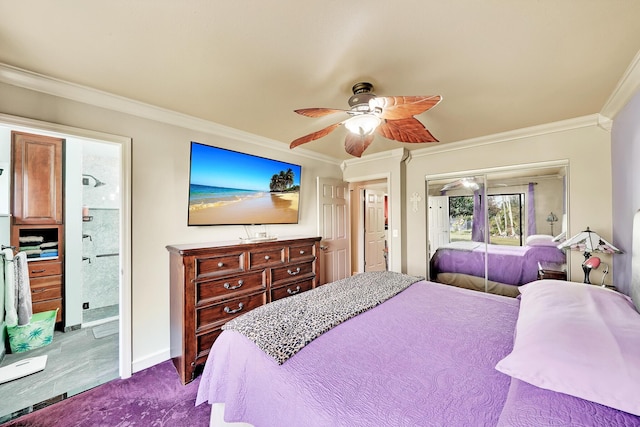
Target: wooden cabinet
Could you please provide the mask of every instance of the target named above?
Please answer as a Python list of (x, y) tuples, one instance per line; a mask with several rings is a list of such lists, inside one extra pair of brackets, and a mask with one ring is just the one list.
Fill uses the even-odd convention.
[(63, 139), (12, 131), (12, 169), (13, 173), (11, 205), (11, 243), (16, 249), (27, 252), (32, 299), (33, 313), (58, 309), (57, 322), (61, 322), (63, 318), (64, 296), (64, 261), (63, 172)]
[(27, 253), (28, 266), (33, 310), (34, 313), (58, 309), (56, 323), (61, 322), (63, 318), (64, 270), (63, 256), (64, 250), (63, 226), (12, 226), (11, 239), (12, 246)]
[(205, 362), (211, 346), (219, 334), (224, 323), (252, 309), (272, 301), (312, 289), (318, 285), (318, 254), (320, 237), (283, 239), (269, 242), (236, 244), (221, 243), (166, 246), (170, 256), (170, 317), (171, 357), (184, 385), (195, 378), (197, 368)]
[(16, 132), (12, 132), (13, 160), (13, 181), (12, 206), (13, 224), (17, 225), (40, 224), (63, 224), (62, 169), (63, 141), (62, 139)]

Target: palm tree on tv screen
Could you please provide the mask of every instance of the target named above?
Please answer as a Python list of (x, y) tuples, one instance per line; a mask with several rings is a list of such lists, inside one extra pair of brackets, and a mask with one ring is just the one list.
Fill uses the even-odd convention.
[(275, 174), (271, 177), (271, 181), (269, 186), (271, 192), (284, 191), (289, 191), (293, 190), (293, 184), (295, 175), (291, 168), (286, 171), (281, 171), (277, 174)]

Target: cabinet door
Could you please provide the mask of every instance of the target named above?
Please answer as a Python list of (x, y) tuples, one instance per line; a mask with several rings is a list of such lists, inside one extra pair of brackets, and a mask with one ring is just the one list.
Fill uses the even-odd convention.
[(13, 150), (13, 192), (12, 207), (14, 218), (14, 224), (62, 224), (62, 155), (63, 139), (49, 137), (16, 132), (12, 132)]

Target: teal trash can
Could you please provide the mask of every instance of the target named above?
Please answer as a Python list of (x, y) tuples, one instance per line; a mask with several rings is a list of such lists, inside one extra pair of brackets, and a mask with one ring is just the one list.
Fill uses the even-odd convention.
[(10, 347), (12, 353), (19, 353), (24, 352), (49, 345), (53, 340), (54, 328), (58, 309), (50, 311), (42, 312), (33, 314), (30, 324), (19, 326), (7, 326), (7, 330), (9, 339)]

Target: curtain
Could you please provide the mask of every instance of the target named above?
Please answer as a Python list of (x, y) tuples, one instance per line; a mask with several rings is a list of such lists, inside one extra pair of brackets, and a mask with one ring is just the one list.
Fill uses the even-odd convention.
[(532, 235), (537, 234), (536, 220), (535, 209), (534, 188), (535, 184), (531, 181), (528, 185), (527, 204), (527, 231), (528, 235)]
[(485, 241), (484, 237), (485, 233), (485, 218), (484, 209), (482, 205), (481, 190), (479, 189), (474, 191), (473, 200), (473, 208), (472, 231), (472, 241), (481, 242)]

